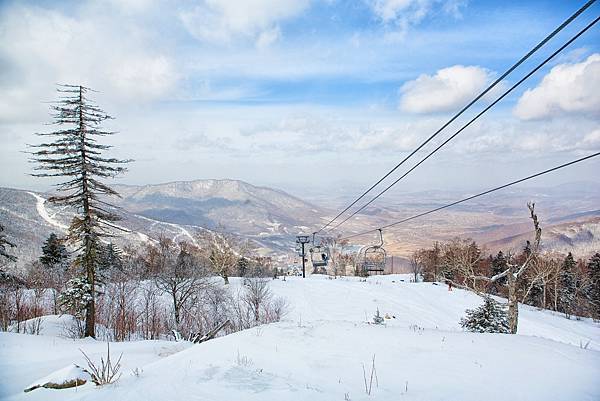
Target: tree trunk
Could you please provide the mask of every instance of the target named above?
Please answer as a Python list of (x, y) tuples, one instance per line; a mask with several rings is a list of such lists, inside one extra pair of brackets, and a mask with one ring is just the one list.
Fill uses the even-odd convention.
[(180, 317), (180, 310), (177, 298), (176, 292), (172, 292), (172, 296), (174, 304), (174, 314), (176, 331), (179, 331)]
[(86, 316), (85, 337), (90, 337), (95, 338), (95, 274), (90, 240), (86, 238), (86, 242), (84, 259), (87, 281), (90, 286), (90, 294), (91, 298), (86, 307)]
[(515, 267), (511, 266), (508, 276), (508, 317), (509, 329), (511, 334), (517, 334), (518, 316), (518, 310), (517, 287), (517, 280), (515, 276)]

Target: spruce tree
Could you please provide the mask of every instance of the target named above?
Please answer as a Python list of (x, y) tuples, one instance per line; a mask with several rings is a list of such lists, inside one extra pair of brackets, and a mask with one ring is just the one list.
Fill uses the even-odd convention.
[(58, 313), (58, 293), (62, 290), (69, 265), (69, 254), (65, 246), (55, 233), (51, 233), (50, 235), (42, 246), (42, 254), (39, 259), (40, 262), (43, 267), (46, 280), (46, 285), (52, 289), (54, 305), (54, 313)]
[(571, 252), (570, 251), (563, 262), (559, 276), (559, 282), (560, 286), (558, 298), (560, 311), (564, 312), (567, 318), (569, 318), (571, 314), (574, 305), (576, 289), (576, 277), (575, 270), (576, 262), (575, 262)]
[(123, 267), (122, 250), (120, 249), (111, 242), (110, 242), (105, 246), (101, 246), (99, 253), (99, 270), (100, 274), (104, 277), (108, 277), (115, 272), (123, 272)]
[(13, 262), (17, 260), (18, 259), (14, 256), (9, 254), (7, 250), (7, 247), (13, 248), (17, 246), (16, 245), (9, 241), (4, 234), (1, 233), (5, 230), (2, 224), (0, 224), (0, 256), (8, 260)]
[[(497, 255), (492, 258), (491, 262), (492, 276), (500, 274), (506, 270), (508, 266), (508, 262), (504, 255), (502, 251), (499, 251)], [(502, 277), (495, 281), (492, 288), (495, 293), (499, 293), (499, 288), (506, 284), (506, 278)]]
[(463, 328), (471, 332), (490, 333), (510, 333), (507, 313), (504, 305), (502, 305), (495, 301), (490, 296), (484, 296), (484, 304), (477, 308), (470, 310), (466, 310), (466, 317), (460, 320), (460, 324)]
[(55, 269), (66, 270), (68, 266), (69, 253), (63, 243), (55, 233), (51, 233), (42, 246), (42, 254), (38, 260), (46, 267), (50, 269)]
[(52, 141), (32, 146), (32, 160), (38, 164), (35, 170), (45, 171), (31, 175), (39, 177), (61, 177), (65, 180), (57, 185), (58, 193), (47, 200), (56, 205), (74, 207), (77, 212), (71, 223), (66, 239), (77, 246), (75, 264), (80, 267), (90, 290), (90, 297), (86, 299), (85, 336), (95, 337), (95, 300), (96, 270), (98, 262), (98, 248), (102, 237), (110, 236), (111, 229), (118, 229), (112, 222), (118, 220), (118, 216), (112, 211), (112, 206), (104, 200), (106, 196), (118, 196), (117, 192), (104, 183), (104, 179), (111, 178), (126, 171), (122, 164), (129, 161), (105, 157), (102, 153), (112, 147), (98, 142), (98, 138), (113, 134), (113, 132), (103, 131), (100, 126), (103, 121), (112, 118), (102, 110), (87, 96), (91, 89), (78, 85), (61, 85), (58, 89), (61, 98), (51, 107), (55, 125), (61, 126), (57, 131), (37, 134), (44, 137), (51, 137)]
[(600, 253), (595, 253), (590, 259), (587, 266), (587, 270), (590, 277), (590, 284), (588, 288), (587, 294), (586, 294), (592, 306), (593, 315), (596, 319), (600, 319)]

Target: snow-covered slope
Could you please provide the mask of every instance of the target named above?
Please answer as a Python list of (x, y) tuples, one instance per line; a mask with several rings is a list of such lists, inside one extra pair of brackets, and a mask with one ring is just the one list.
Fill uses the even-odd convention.
[[(77, 347), (99, 353), (105, 345), (89, 340), (69, 341), (52, 337), (0, 333), (0, 371), (7, 372), (1, 379), (5, 388), (0, 394), (10, 400), (250, 400), (514, 400), (600, 400), (600, 326), (588, 320), (568, 320), (561, 316), (525, 306), (520, 307), (519, 335), (479, 334), (461, 332), (458, 322), (465, 309), (477, 306), (482, 301), (475, 294), (428, 283), (409, 283), (406, 275), (370, 277), (365, 283), (353, 278), (330, 280), (322, 276), (271, 281), (271, 288), (275, 294), (286, 297), (290, 305), (290, 312), (284, 321), (244, 331), (192, 346), (164, 358), (160, 349), (178, 344), (150, 342), (122, 343), (114, 345), (115, 351), (124, 353), (125, 375), (115, 384), (100, 389), (88, 384), (76, 390), (56, 390), (39, 389), (27, 394), (22, 393), (22, 387), (71, 363), (82, 363)], [(384, 326), (368, 324), (377, 308), (389, 318)], [(365, 391), (363, 364), (368, 387), (374, 358), (375, 371), (370, 397)], [(135, 365), (144, 370), (139, 376), (128, 374)], [(231, 286), (240, 286), (235, 279)]]

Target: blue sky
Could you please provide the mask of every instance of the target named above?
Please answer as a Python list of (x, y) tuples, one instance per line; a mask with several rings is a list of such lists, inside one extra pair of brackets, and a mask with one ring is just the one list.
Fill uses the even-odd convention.
[[(29, 1), (0, 2), (0, 137), (3, 143), (0, 185), (44, 189), (49, 183), (26, 176), (31, 167), (22, 152), (49, 120), (46, 101), (55, 100), (55, 82), (82, 83), (100, 91), (96, 100), (117, 119), (109, 125), (120, 133), (110, 139), (116, 156), (137, 159), (121, 182), (138, 184), (201, 178), (237, 178), (256, 184), (277, 186), (299, 194), (303, 191), (358, 190), (384, 173), (438, 127), (471, 98), (584, 3), (567, 1), (362, 0), (358, 1), (315, 0), (181, 1), (114, 0), (101, 2)], [(416, 189), (488, 188), (600, 149), (600, 29), (596, 26), (501, 104), (415, 172), (399, 190)], [(502, 86), (507, 87), (600, 13), (600, 5), (595, 4), (522, 68), (513, 73)], [(600, 168), (600, 162), (591, 162), (542, 182), (549, 185), (580, 179), (598, 180), (590, 171)], [(473, 108), (479, 111), (486, 101)]]

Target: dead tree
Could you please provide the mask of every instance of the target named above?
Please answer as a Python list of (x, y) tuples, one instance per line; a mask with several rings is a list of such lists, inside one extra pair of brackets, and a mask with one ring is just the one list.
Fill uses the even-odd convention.
[(46, 172), (31, 174), (37, 177), (62, 177), (66, 180), (56, 185), (59, 194), (51, 197), (47, 201), (56, 205), (74, 207), (77, 212), (71, 223), (67, 236), (68, 241), (77, 245), (77, 257), (74, 263), (81, 268), (90, 287), (91, 296), (86, 308), (86, 321), (85, 336), (95, 337), (95, 297), (97, 254), (101, 238), (109, 236), (111, 231), (119, 228), (112, 223), (119, 219), (111, 205), (104, 200), (108, 196), (118, 196), (118, 193), (101, 180), (114, 177), (126, 171), (122, 164), (130, 161), (104, 157), (101, 154), (112, 147), (98, 143), (97, 138), (113, 134), (113, 132), (101, 131), (100, 124), (111, 117), (86, 96), (91, 89), (78, 85), (60, 85), (58, 91), (61, 96), (60, 100), (51, 107), (55, 124), (62, 128), (54, 132), (37, 134), (44, 137), (52, 137), (53, 141), (31, 146), (35, 150), (31, 152), (33, 162), (38, 163), (34, 170), (41, 170)]
[(482, 280), (488, 283), (493, 283), (504, 277), (507, 277), (508, 295), (508, 316), (510, 333), (516, 334), (518, 323), (518, 303), (517, 292), (519, 280), (524, 273), (530, 266), (532, 262), (538, 255), (542, 231), (539, 225), (539, 221), (534, 209), (535, 203), (529, 203), (527, 204), (534, 227), (534, 241), (530, 245), (523, 261), (517, 262), (515, 258), (509, 255), (508, 260), (508, 268), (502, 272), (490, 278), (483, 276), (474, 276), (473, 280)]

